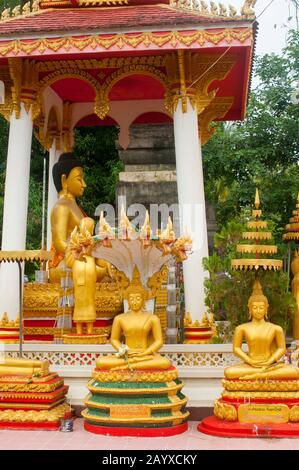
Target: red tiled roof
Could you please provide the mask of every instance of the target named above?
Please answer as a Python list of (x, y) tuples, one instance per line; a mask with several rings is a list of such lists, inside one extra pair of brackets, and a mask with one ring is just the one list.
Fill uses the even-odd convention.
[(34, 14), (14, 18), (6, 21), (0, 22), (0, 36), (6, 36), (11, 34), (24, 36), (26, 33), (79, 31), (94, 30), (117, 32), (118, 29), (123, 28), (135, 30), (141, 27), (152, 27), (152, 30), (159, 30), (160, 27), (166, 26), (172, 29), (178, 26), (187, 25), (191, 26), (210, 23), (222, 23), (224, 20), (218, 17), (212, 18), (205, 18), (196, 13), (180, 11), (162, 4), (160, 5), (136, 6), (101, 8), (86, 8), (41, 10)]

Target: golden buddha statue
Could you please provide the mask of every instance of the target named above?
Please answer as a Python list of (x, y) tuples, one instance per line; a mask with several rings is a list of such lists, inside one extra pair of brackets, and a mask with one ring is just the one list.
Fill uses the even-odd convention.
[[(284, 333), (281, 327), (266, 321), (268, 308), (269, 306), (267, 297), (263, 293), (262, 288), (259, 282), (255, 281), (252, 295), (249, 299), (248, 304), (251, 321), (245, 324), (240, 325), (236, 328), (233, 343), (233, 349), (234, 353), (245, 362), (225, 369), (225, 379), (232, 379), (251, 380), (256, 379), (299, 379), (299, 370), (293, 366), (278, 362), (283, 356), (286, 350)], [(248, 353), (244, 352), (242, 348), (242, 344), (245, 340), (248, 346)]]
[[(98, 369), (109, 369), (114, 370), (129, 369), (140, 370), (163, 369), (168, 369), (171, 365), (170, 361), (156, 353), (163, 345), (163, 339), (161, 326), (159, 318), (155, 315), (144, 310), (145, 302), (147, 299), (147, 291), (142, 286), (137, 268), (135, 268), (132, 282), (125, 293), (125, 297), (128, 301), (129, 309), (127, 313), (121, 314), (114, 318), (110, 342), (118, 353), (116, 355), (99, 358), (96, 363)], [(123, 346), (121, 340), (124, 336), (126, 348)], [(126, 354), (126, 358), (120, 357)]]
[(30, 375), (30, 376), (35, 375), (41, 377), (49, 375), (49, 362), (47, 361), (32, 360), (28, 360), (20, 358), (7, 358), (0, 357), (0, 376), (12, 375), (16, 376), (17, 375), (25, 376)]
[[(59, 194), (59, 198), (52, 211), (51, 216), (52, 244), (52, 251), (54, 251), (54, 259), (49, 264), (49, 274), (50, 282), (59, 283), (63, 272), (65, 254), (71, 234), (76, 227), (79, 227), (81, 221), (86, 215), (82, 209), (77, 204), (76, 198), (82, 196), (86, 187), (84, 179), (83, 169), (80, 161), (71, 153), (63, 153), (60, 157), (58, 161), (53, 167), (53, 178), (56, 189)], [(99, 281), (107, 274), (107, 263), (100, 261), (97, 267), (97, 280)]]

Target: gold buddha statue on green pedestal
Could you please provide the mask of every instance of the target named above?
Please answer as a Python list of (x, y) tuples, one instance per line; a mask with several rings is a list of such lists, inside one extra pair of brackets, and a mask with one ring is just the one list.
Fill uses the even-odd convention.
[(112, 328), (111, 343), (116, 351), (115, 355), (99, 357), (96, 362), (96, 368), (93, 373), (93, 378), (88, 385), (90, 392), (85, 401), (87, 408), (82, 413), (85, 419), (85, 427), (88, 431), (101, 434), (126, 435), (172, 435), (184, 432), (187, 428), (187, 418), (189, 414), (185, 409), (187, 400), (181, 392), (183, 385), (178, 379), (178, 373), (169, 360), (158, 353), (163, 344), (163, 339), (160, 321), (156, 315), (144, 310), (148, 293), (141, 283), (138, 271), (135, 267), (132, 281), (124, 296), (128, 301), (128, 311), (115, 317)]
[[(235, 331), (233, 343), (233, 352), (244, 362), (232, 366), (225, 369), (223, 384), (225, 390), (222, 394), (220, 399), (215, 402), (214, 417), (205, 418), (199, 426), (199, 430), (213, 435), (243, 437), (252, 436), (253, 425), (261, 426), (264, 422), (272, 426), (271, 436), (278, 437), (285, 435), (299, 435), (299, 369), (283, 361), (286, 349), (284, 333), (281, 327), (267, 321), (268, 299), (263, 293), (260, 281), (255, 281), (253, 292), (248, 302), (250, 322), (238, 326)], [(247, 343), (248, 353), (242, 349), (243, 342)], [(223, 420), (230, 424), (223, 426)]]
[(147, 291), (140, 285), (131, 285), (126, 292), (129, 309), (127, 313), (121, 314), (114, 318), (110, 341), (112, 345), (119, 355), (122, 348), (121, 338), (125, 338), (125, 344), (127, 347), (127, 360), (117, 355), (99, 358), (96, 363), (98, 369), (123, 370), (129, 369), (134, 370), (143, 370), (168, 369), (171, 365), (170, 361), (157, 353), (163, 345), (163, 339), (161, 326), (159, 318), (155, 315), (144, 310), (144, 306), (147, 299)]

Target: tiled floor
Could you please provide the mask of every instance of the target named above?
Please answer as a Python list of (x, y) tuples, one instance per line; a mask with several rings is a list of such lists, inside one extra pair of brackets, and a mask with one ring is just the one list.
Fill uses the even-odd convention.
[(181, 435), (173, 437), (161, 438), (151, 438), (121, 437), (102, 436), (89, 433), (83, 429), (83, 419), (76, 419), (74, 425), (74, 432), (69, 433), (65, 433), (58, 431), (16, 431), (0, 430), (0, 450), (116, 450), (208, 450), (229, 450), (233, 449), (242, 450), (299, 450), (299, 439), (267, 439), (263, 438), (251, 439), (238, 439), (218, 438), (199, 433), (196, 428), (197, 422), (190, 422), (188, 431)]

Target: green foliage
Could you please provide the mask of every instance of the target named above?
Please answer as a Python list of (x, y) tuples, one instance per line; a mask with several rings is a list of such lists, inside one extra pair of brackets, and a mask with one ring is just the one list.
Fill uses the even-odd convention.
[(123, 164), (119, 159), (116, 143), (118, 136), (118, 129), (115, 127), (84, 127), (75, 130), (75, 147), (74, 152), (80, 159), (83, 165), (87, 187), (80, 202), (86, 213), (92, 217), (97, 206), (102, 203), (107, 203), (114, 204), (115, 200), (115, 190), (118, 179), (119, 172), (123, 169)]
[(291, 103), (292, 86), (295, 79), (299, 77), (299, 32), (290, 31), (287, 45), (282, 55), (268, 54), (256, 59), (255, 70), (259, 83), (256, 89), (251, 92), (246, 119), (242, 122), (220, 125), (213, 137), (203, 148), (204, 162), (205, 186), (207, 198), (216, 204), (218, 225), (222, 226), (230, 219), (240, 215), (243, 208), (248, 206), (253, 200), (256, 186), (260, 186), (263, 212), (266, 217), (274, 221), (278, 229), (274, 232), (277, 240), (281, 235), (281, 229), (287, 222), (290, 215), (290, 208), (294, 206), (298, 191), (299, 168), (298, 164), (299, 152), (299, 106)]
[[(216, 320), (227, 320), (231, 322), (233, 328), (239, 324), (244, 323), (248, 321), (248, 300), (251, 293), (255, 277), (255, 273), (250, 271), (235, 271), (231, 269), (231, 260), (236, 254), (236, 245), (241, 239), (244, 226), (243, 224), (233, 220), (223, 227), (219, 234), (216, 235), (215, 242), (219, 249), (220, 254), (215, 252), (209, 257), (204, 260), (204, 268), (210, 272), (210, 278), (205, 280), (206, 304), (214, 314)], [(296, 303), (292, 294), (288, 292), (289, 280), (288, 275), (283, 272), (263, 272), (259, 274), (265, 295), (268, 297), (270, 307), (268, 313), (270, 321), (280, 325), (286, 332), (290, 327), (293, 316), (296, 310)]]

